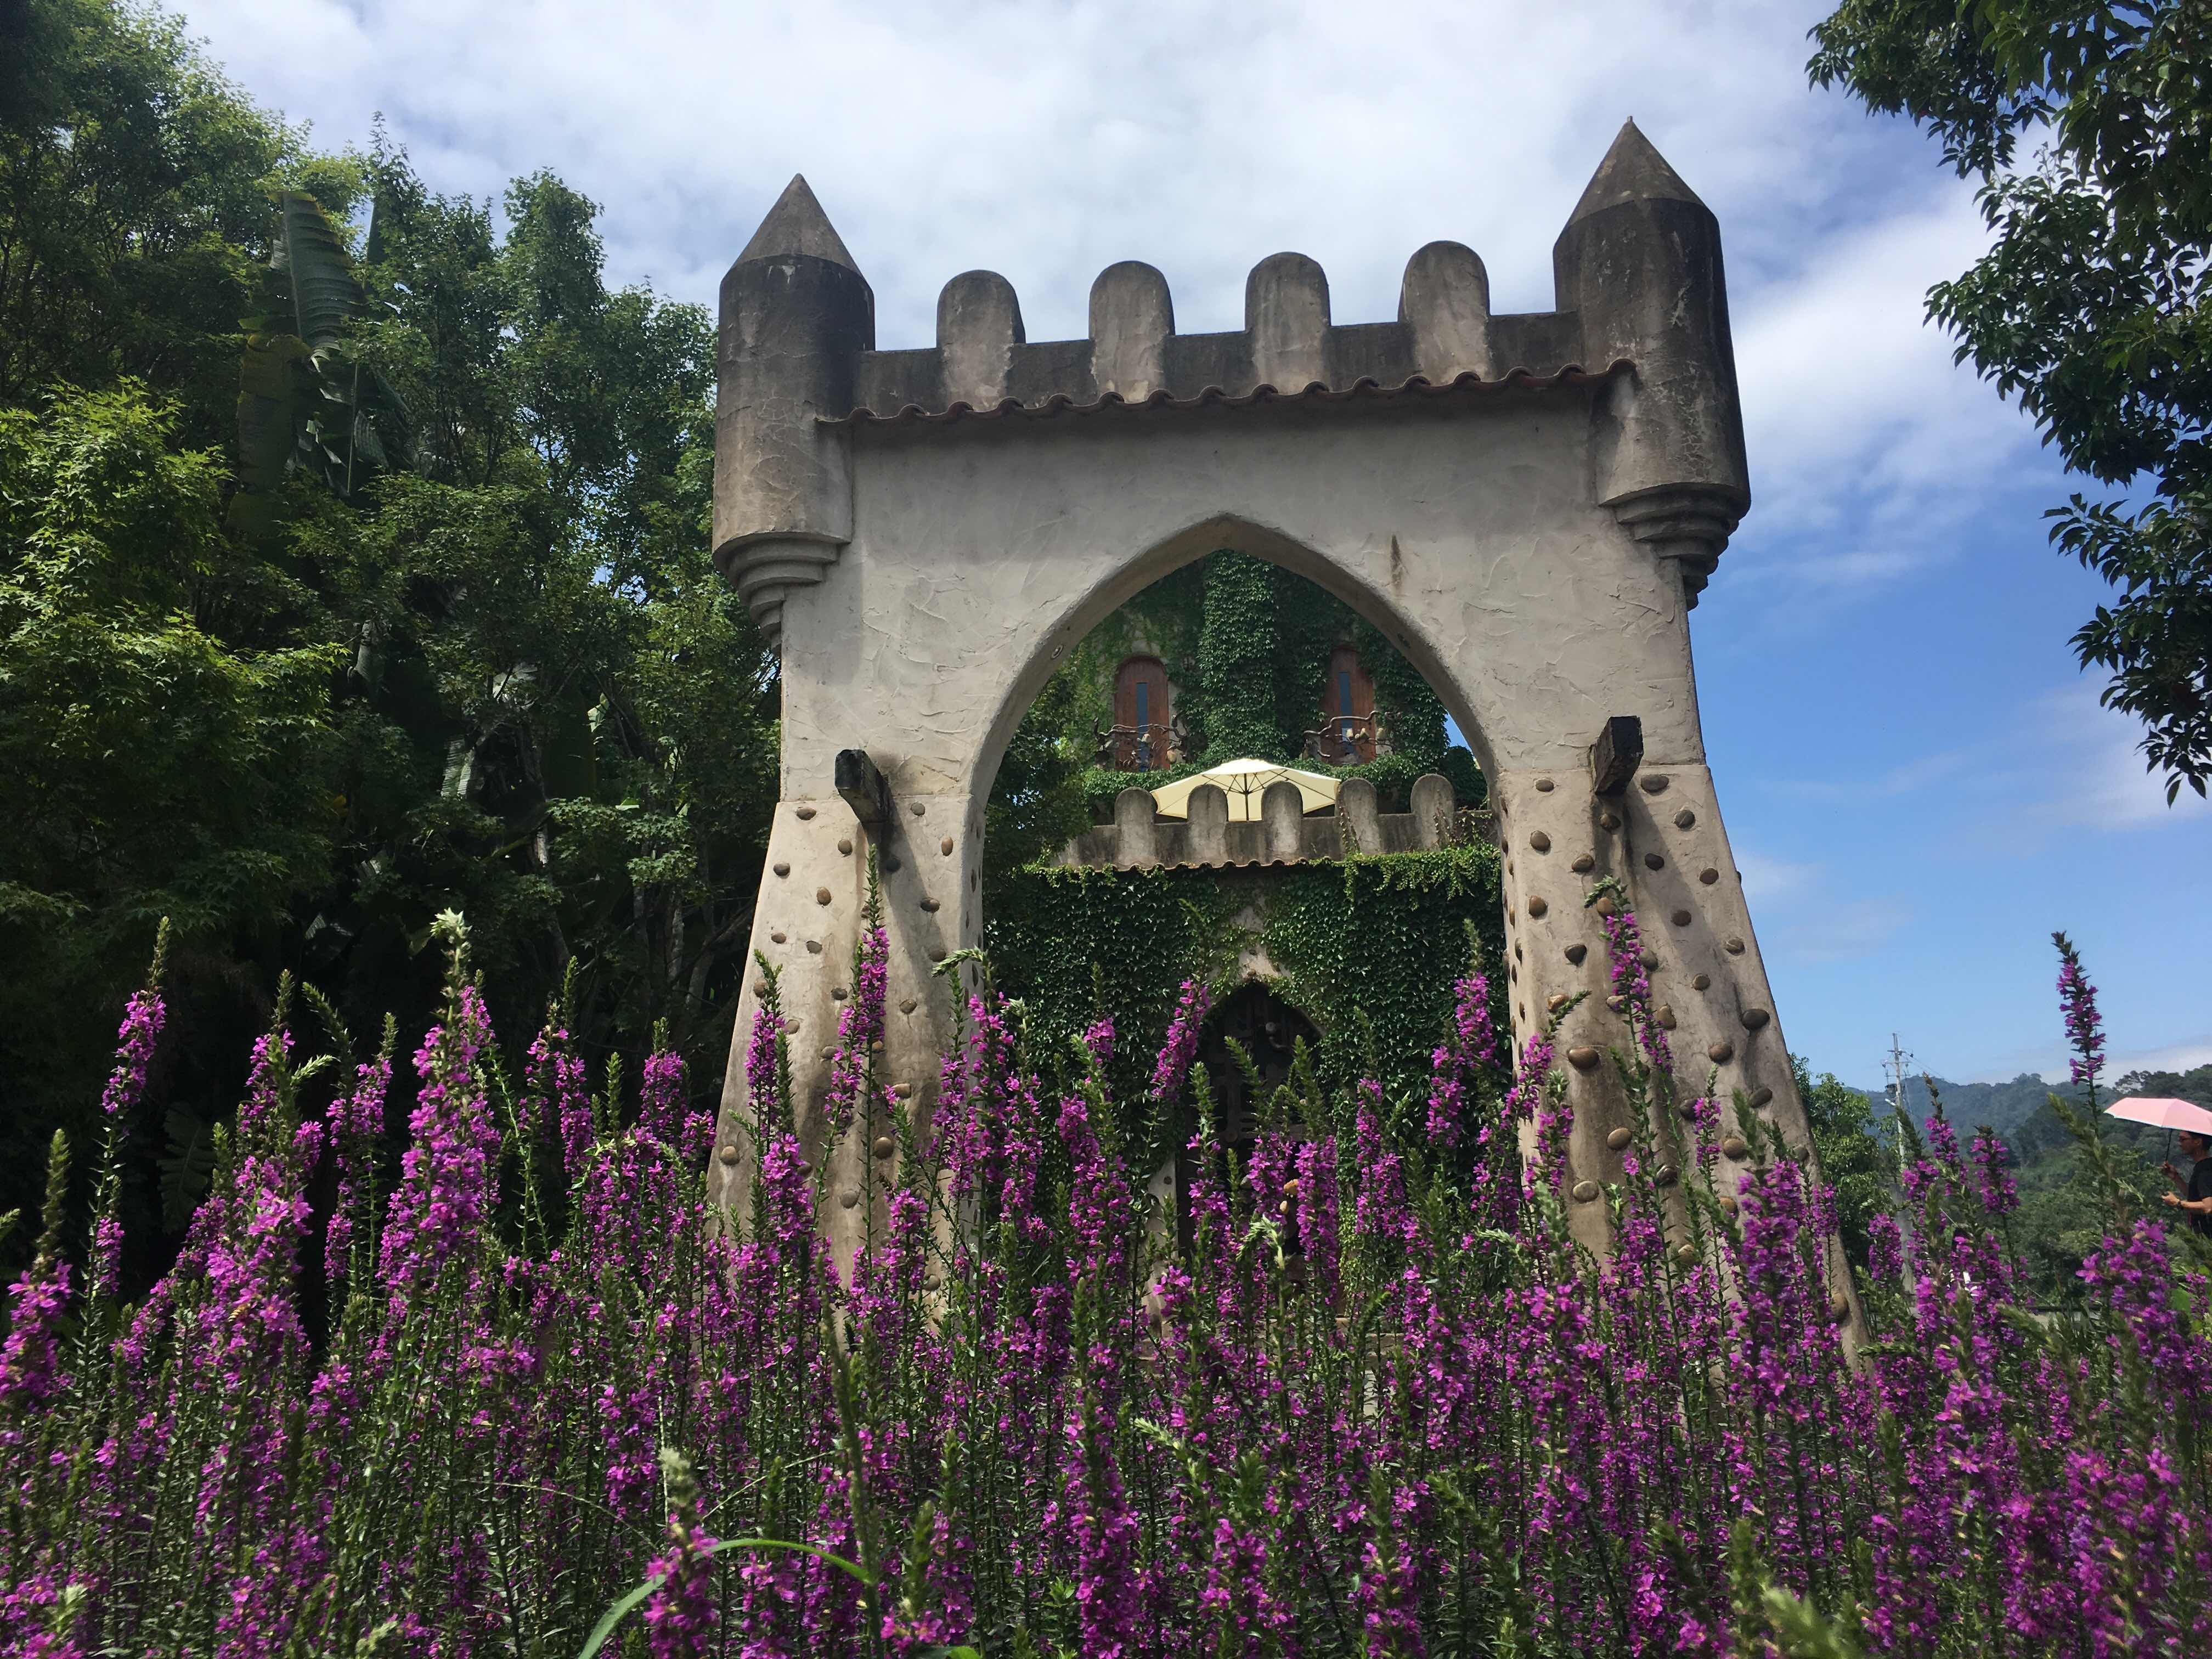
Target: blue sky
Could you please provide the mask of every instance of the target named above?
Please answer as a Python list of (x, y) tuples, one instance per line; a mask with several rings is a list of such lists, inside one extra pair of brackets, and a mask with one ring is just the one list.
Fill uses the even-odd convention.
[(1549, 309), (1551, 242), (1622, 118), (1632, 114), (1722, 220), (1756, 501), (1692, 620), (1708, 744), (1790, 1044), (1819, 1068), (1871, 1084), (1892, 1030), (1936, 1073), (1966, 1081), (2060, 1065), (2050, 930), (2072, 932), (2101, 987), (2116, 1057), (2169, 1065), (2212, 1060), (2212, 1015), (2198, 975), (2212, 910), (2203, 804), (2171, 810), (2065, 645), (2101, 586), (2046, 549), (2039, 514), (2069, 487), (2021, 419), (1950, 360), (1948, 343), (1923, 323), (1923, 294), (1983, 246), (1972, 199), (1923, 137), (1805, 84), (1806, 32), (1826, 8), (1761, 0), (1527, 6), (1297, 0), (1019, 0), (1019, 3), (484, 4), (465, 0), (194, 0), (185, 15), (243, 87), (334, 146), (364, 143), (378, 111), (434, 188), (495, 196), (511, 176), (549, 167), (600, 203), (612, 275), (702, 302), (792, 172), (805, 171), (874, 289), (884, 346), (927, 343), (941, 283), (979, 266), (1013, 281), (1032, 340), (1081, 335), (1091, 279), (1115, 259), (1145, 258), (1167, 272), (1182, 330), (1239, 327), (1245, 271), (1267, 253), (1294, 247), (1323, 264), (1340, 322), (1392, 317), (1405, 258), (1432, 238), (1463, 240), (1485, 257), (1498, 310)]

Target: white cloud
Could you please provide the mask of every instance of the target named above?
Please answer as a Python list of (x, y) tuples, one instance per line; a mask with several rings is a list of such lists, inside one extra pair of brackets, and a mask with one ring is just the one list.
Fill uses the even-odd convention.
[(1149, 3), (820, 0), (802, 7), (669, 0), (611, 13), (580, 0), (546, 0), (524, 12), (480, 0), (189, 0), (188, 15), (242, 83), (336, 143), (361, 140), (380, 109), (434, 187), (495, 196), (511, 176), (550, 165), (598, 200), (616, 274), (710, 303), (717, 277), (793, 171), (805, 171), (876, 290), (882, 344), (927, 343), (940, 284), (973, 267), (997, 268), (1015, 283), (1033, 340), (1082, 333), (1090, 280), (1112, 261), (1142, 257), (1167, 271), (1184, 331), (1239, 326), (1244, 273), (1267, 253), (1295, 246), (1322, 261), (1340, 321), (1393, 317), (1405, 258), (1432, 238), (1463, 239), (1485, 256), (1500, 309), (1549, 308), (1551, 243), (1622, 118), (1632, 113), (1720, 216), (1728, 244), (1738, 354), (1759, 501), (1731, 569), (1833, 589), (1888, 586), (1942, 552), (1948, 532), (2023, 453), (2025, 426), (1949, 359), (1948, 343), (1921, 319), (1927, 285), (1964, 267), (1985, 240), (1970, 199), (1923, 141), (1805, 82), (1806, 31), (1828, 5), (1745, 0), (1534, 8), (1413, 0), (1359, 9), (1310, 0), (1255, 8), (1224, 0)]
[(1913, 908), (1895, 896), (1825, 902), (1810, 912), (1802, 910), (1784, 917), (1771, 932), (1775, 957), (1801, 964), (1840, 962), (1869, 957), (1881, 950), (1913, 920)]
[(1823, 866), (1816, 863), (1792, 862), (1738, 851), (1735, 862), (1747, 900), (1764, 902), (1777, 900), (1803, 891), (1820, 873)]
[[(2212, 1063), (2212, 1036), (2203, 1036), (2155, 1047), (2109, 1052), (2102, 1076), (2102, 1097), (2108, 1099), (2119, 1079), (2135, 1072), (2185, 1072)], [(2032, 1073), (2054, 1085), (2070, 1079), (2070, 1062), (2063, 1049), (2056, 1045), (2046, 1045), (2023, 1057), (2008, 1067), (1998, 1067), (1968, 1081), (2008, 1082), (2025, 1073)]]
[(2038, 699), (2027, 724), (2036, 735), (2039, 748), (2037, 817), (2053, 826), (2111, 830), (2202, 819), (2212, 815), (2212, 804), (2185, 787), (2169, 807), (2163, 775), (2147, 772), (2139, 746), (2143, 727), (2135, 718), (2100, 705), (2101, 678), (2087, 678)]
[(1778, 793), (1810, 800), (1859, 800), (1903, 796), (1955, 780), (1972, 767), (1978, 756), (1968, 749), (1951, 749), (1929, 754), (1898, 765), (1870, 779), (1807, 779), (1775, 781), (1771, 787)]
[(192, 0), (187, 13), (243, 85), (319, 126), (324, 143), (360, 138), (380, 108), (436, 187), (495, 193), (511, 175), (550, 164), (603, 203), (614, 264), (702, 300), (792, 172), (805, 171), (877, 290), (884, 344), (926, 343), (941, 283), (977, 264), (1003, 270), (1020, 292), (1033, 339), (1081, 332), (1090, 278), (1116, 258), (1146, 258), (1169, 271), (1185, 329), (1237, 326), (1245, 270), (1285, 246), (1312, 252), (1330, 273), (1340, 320), (1393, 316), (1402, 263), (1425, 240), (1455, 236), (1483, 252), (1502, 308), (1548, 307), (1550, 243), (1623, 117), (1632, 113), (1722, 216), (1740, 297), (1824, 266), (1823, 244), (1893, 187), (1893, 172), (1863, 165), (1869, 153), (1905, 143), (1918, 159), (1915, 187), (1938, 188), (1932, 155), (1803, 81), (1804, 31), (1826, 7), (1748, 1), (1662, 9), (1626, 3), (1509, 9), (1425, 0), (1356, 9), (1315, 0), (1254, 8), (1221, 0), (1168, 5), (1079, 0), (1053, 7), (928, 0), (894, 9), (858, 0), (787, 7), (690, 0), (606, 10), (576, 0), (546, 0), (525, 14), (482, 0)]

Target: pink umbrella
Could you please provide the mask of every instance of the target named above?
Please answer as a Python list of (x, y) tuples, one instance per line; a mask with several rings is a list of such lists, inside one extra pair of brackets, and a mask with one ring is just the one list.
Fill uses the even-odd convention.
[(2191, 1102), (2173, 1097), (2129, 1097), (2117, 1100), (2106, 1109), (2106, 1114), (2119, 1119), (2173, 1130), (2185, 1130), (2212, 1136), (2212, 1112)]

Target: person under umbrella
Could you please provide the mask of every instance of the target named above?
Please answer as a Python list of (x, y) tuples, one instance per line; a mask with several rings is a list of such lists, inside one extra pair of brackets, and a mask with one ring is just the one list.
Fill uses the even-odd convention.
[(2189, 1225), (2200, 1234), (2212, 1236), (2212, 1112), (2193, 1103), (2172, 1097), (2125, 1097), (2105, 1108), (2106, 1115), (2130, 1122), (2166, 1128), (2178, 1139), (2183, 1154), (2193, 1161), (2185, 1181), (2170, 1160), (2161, 1165), (2163, 1171), (2178, 1191), (2162, 1194), (2165, 1203), (2182, 1212)]
[(2190, 1226), (2200, 1234), (2212, 1235), (2212, 1137), (2201, 1130), (2185, 1128), (2176, 1133), (2180, 1152), (2193, 1163), (2185, 1181), (2170, 1160), (2162, 1165), (2163, 1171), (2179, 1191), (2162, 1194), (2166, 1203), (2183, 1212)]

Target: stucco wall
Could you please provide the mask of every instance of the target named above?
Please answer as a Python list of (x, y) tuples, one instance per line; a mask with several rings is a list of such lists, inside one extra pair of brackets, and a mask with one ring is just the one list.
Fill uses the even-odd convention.
[[(1592, 499), (1592, 391), (1560, 388), (1389, 404), (1106, 411), (1092, 416), (859, 428), (852, 447), (854, 536), (818, 584), (793, 589), (786, 602), (784, 777), (754, 942), (784, 973), (805, 1133), (822, 1157), (815, 1119), (860, 915), (870, 836), (830, 787), (837, 750), (865, 748), (891, 781), (893, 822), (876, 834), (893, 957), (884, 1069), (908, 1109), (927, 1113), (950, 1022), (936, 958), (980, 939), (982, 809), (1006, 741), (1061, 655), (1116, 605), (1178, 564), (1225, 545), (1278, 561), (1325, 586), (1391, 634), (1443, 696), (1489, 775), (1508, 852), (1508, 983), (1519, 1036), (1542, 1024), (1553, 998), (1588, 994), (1559, 1036), (1559, 1051), (1629, 1044), (1626, 1028), (1607, 1006), (1604, 940), (1582, 896), (1607, 872), (1626, 883), (1645, 917), (1658, 996), (1668, 1005), (1684, 1087), (1767, 1091), (1767, 1109), (1802, 1144), (1803, 1120), (1703, 756), (1681, 574)], [(1570, 1185), (1619, 1173), (1605, 1137), (1626, 1112), (1609, 1064), (1582, 1071), (1563, 1060), (1577, 1111)], [(1666, 778), (1662, 793), (1593, 794), (1588, 748), (1607, 716), (1643, 720), (1645, 779)], [(847, 1252), (869, 1214), (870, 1128), (834, 1149), (827, 1228)], [(740, 1012), (726, 1111), (746, 1107), (737, 1064), (756, 1000), (750, 988)], [(1602, 1247), (1602, 1204), (1575, 1206), (1577, 1231)], [(726, 1166), (729, 1196), (741, 1190), (742, 1166)]]

